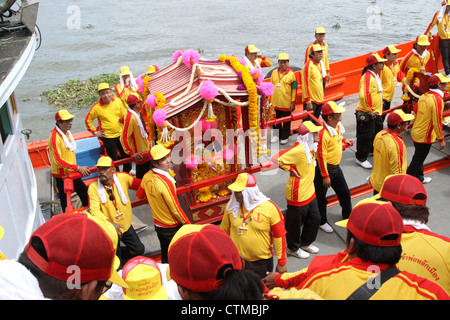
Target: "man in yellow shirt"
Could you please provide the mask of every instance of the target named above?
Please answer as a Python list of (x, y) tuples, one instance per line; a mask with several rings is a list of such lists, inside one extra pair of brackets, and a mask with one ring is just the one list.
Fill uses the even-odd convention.
[[(383, 55), (386, 60), (384, 67), (380, 73), (380, 77), (382, 82), (383, 96), (383, 111), (390, 109), (393, 98), (395, 93), (395, 89), (397, 85), (403, 78), (403, 73), (400, 73), (400, 69), (398, 60), (398, 54), (401, 50), (397, 49), (394, 45), (390, 45), (383, 49)], [(384, 121), (386, 115), (382, 115), (383, 121)]]
[[(320, 63), (323, 57), (323, 48), (318, 44), (313, 45), (311, 53), (309, 54), (310, 58), (305, 64), (301, 71), (302, 91), (302, 95), (303, 103), (308, 111), (314, 111), (314, 117), (319, 119), (321, 113), (321, 109), (324, 101), (324, 93), (321, 68)], [(316, 121), (310, 117), (305, 120), (310, 120), (317, 125)]]
[[(335, 255), (321, 256), (314, 257), (308, 267), (295, 273), (278, 274), (274, 273), (268, 275), (264, 280), (268, 287), (278, 286), (287, 289), (293, 287), (300, 289), (309, 289), (326, 300), (448, 300), (449, 296), (444, 289), (434, 282), (405, 270), (398, 269), (396, 265), (402, 258), (403, 219), (399, 213), (390, 203), (384, 202), (371, 201), (357, 204), (353, 210), (348, 220), (340, 221), (338, 225), (347, 227), (346, 250)], [(374, 279), (374, 273), (378, 275), (378, 279)], [(386, 282), (382, 282), (386, 275)], [(380, 278), (381, 272), (385, 273)]]
[(407, 54), (402, 60), (400, 66), (400, 70), (406, 75), (411, 68), (415, 68), (419, 72), (426, 73), (426, 66), (431, 56), (430, 52), (427, 49), (431, 44), (427, 35), (421, 35), (417, 37), (416, 41), (413, 45), (412, 51)]
[(329, 58), (328, 44), (324, 40), (326, 35), (326, 31), (324, 27), (320, 27), (315, 30), (315, 35), (316, 41), (309, 45), (306, 50), (305, 59), (305, 64), (310, 58), (309, 56), (313, 50), (313, 45), (318, 44), (322, 46), (323, 57), (321, 61), (321, 69), (323, 80), (323, 88), (325, 92), (326, 81), (328, 83), (331, 79), (330, 69)]
[[(344, 128), (341, 122), (342, 118), (342, 114), (346, 109), (338, 106), (334, 101), (330, 101), (323, 106), (322, 111), (322, 117), (324, 121), (323, 127), (319, 133), (319, 140), (316, 155), (317, 165), (315, 171), (314, 185), (317, 198), (319, 211), (321, 216), (320, 229), (326, 232), (332, 232), (333, 230), (327, 222), (327, 206), (328, 202), (326, 196), (328, 188), (332, 187), (339, 201), (342, 211), (342, 218), (347, 220), (352, 210), (351, 195), (344, 175), (339, 165), (341, 161), (342, 155), (343, 145), (346, 141), (343, 136)], [(353, 143), (350, 139), (348, 142)]]
[(145, 174), (140, 187), (135, 195), (139, 199), (147, 199), (151, 208), (152, 216), (154, 220), (155, 229), (161, 246), (161, 259), (162, 263), (168, 263), (168, 257), (167, 253), (170, 242), (177, 231), (185, 224), (190, 224), (189, 219), (184, 212), (178, 200), (176, 191), (175, 180), (170, 174), (172, 163), (170, 150), (159, 144), (152, 147), (150, 151), (152, 159), (151, 162), (151, 169)]
[(367, 66), (365, 67), (360, 81), (359, 94), (359, 101), (356, 110), (356, 121), (357, 119), (356, 134), (357, 141), (356, 148), (356, 163), (366, 169), (371, 169), (372, 165), (367, 159), (373, 147), (373, 141), (377, 133), (383, 129), (383, 121), (382, 117), (383, 105), (382, 99), (383, 95), (382, 85), (379, 73), (383, 70), (386, 59), (381, 58), (377, 53), (369, 55), (366, 59)]
[[(84, 176), (90, 175), (89, 167), (77, 165), (75, 152), (76, 146), (76, 142), (70, 131), (71, 130), (74, 116), (70, 114), (67, 110), (60, 110), (55, 115), (56, 124), (54, 129), (52, 130), (48, 140), (49, 154), (51, 166), (51, 173), (55, 180), (60, 200), (62, 212), (65, 212), (67, 205), (67, 198), (64, 189), (64, 182), (62, 178), (63, 176), (75, 171), (79, 172)], [(73, 180), (73, 186), (81, 201), (84, 206), (88, 206), (89, 202), (88, 203), (87, 185), (79, 178)]]
[[(98, 87), (98, 92), (100, 99), (94, 104), (86, 115), (85, 122), (87, 130), (102, 141), (109, 157), (115, 161), (119, 159), (118, 152), (120, 153), (121, 158), (126, 158), (128, 156), (123, 149), (119, 139), (123, 129), (119, 119), (126, 114), (126, 107), (120, 99), (113, 97), (113, 92), (107, 83), (101, 83)], [(131, 163), (123, 165), (123, 171), (129, 173), (132, 167)], [(92, 122), (97, 118), (98, 126), (97, 129)]]
[(450, 274), (448, 271), (450, 268), (450, 238), (432, 232), (427, 225), (430, 215), (429, 209), (427, 206), (427, 192), (420, 180), (408, 174), (389, 175), (385, 180), (380, 193), (372, 198), (381, 201), (389, 201), (392, 205), (402, 216), (404, 225), (401, 243), (402, 247), (402, 257), (397, 265), (398, 269), (407, 271), (435, 282), (443, 288), (446, 292), (450, 294)]
[(375, 138), (374, 143), (374, 159), (373, 170), (369, 179), (370, 183), (374, 189), (374, 194), (377, 194), (380, 190), (387, 176), (394, 174), (405, 174), (407, 168), (406, 147), (400, 134), (406, 131), (410, 123), (415, 117), (411, 114), (405, 114), (402, 110), (398, 109), (390, 113), (387, 119), (388, 129), (380, 131)]
[(117, 172), (110, 157), (100, 157), (96, 165), (98, 176), (98, 180), (93, 182), (89, 187), (89, 212), (94, 216), (105, 218), (111, 222), (116, 228), (120, 241), (126, 246), (117, 246), (118, 257), (121, 259), (122, 265), (128, 260), (136, 256), (143, 255), (146, 247), (141, 242), (132, 225), (132, 208), (130, 199), (128, 193), (128, 189), (138, 190), (141, 180), (133, 177), (127, 173)]
[(145, 159), (142, 153), (150, 150), (150, 144), (148, 137), (147, 128), (141, 112), (142, 107), (142, 103), (136, 94), (130, 94), (127, 99), (128, 109), (124, 119), (124, 127), (120, 139), (123, 149), (127, 154), (135, 159), (136, 169), (136, 178), (142, 179), (144, 175), (150, 168), (150, 159)]
[[(295, 109), (295, 100), (296, 102), (298, 84), (294, 72), (289, 67), (289, 55), (286, 53), (281, 53), (278, 57), (279, 68), (271, 73), (271, 82), (274, 86), (274, 92), (271, 98), (271, 102), (275, 109), (276, 114), (276, 118), (281, 118), (289, 116)], [(280, 144), (286, 144), (290, 135), (291, 125), (291, 121), (282, 123), (276, 125), (275, 129), (278, 130), (279, 138), (275, 134), (272, 138), (271, 142), (274, 143), (281, 139)]]
[(285, 237), (286, 231), (284, 225), (284, 218), (276, 204), (259, 191), (255, 177), (251, 174), (247, 173), (240, 173), (234, 182), (228, 186), (232, 193), (220, 226), (232, 239), (242, 257), (246, 260), (246, 264), (248, 263), (249, 269), (254, 271), (261, 278), (265, 277), (268, 272), (273, 272), (273, 262), (274, 246), (278, 259), (276, 270), (281, 273), (286, 272), (286, 242)]
[(251, 44), (251, 45), (246, 46), (244, 51), (245, 54), (244, 59), (246, 63), (247, 68), (251, 71), (254, 67), (260, 70), (263, 68), (267, 67), (271, 67), (274, 63), (269, 58), (263, 55), (262, 54), (258, 48)]
[(135, 80), (131, 71), (128, 66), (121, 66), (119, 74), (120, 78), (119, 82), (115, 86), (115, 92), (117, 97), (122, 100), (125, 107), (128, 108), (127, 100), (129, 95), (133, 93), (138, 95), (138, 86)]
[(414, 142), (415, 150), (413, 157), (406, 173), (413, 175), (425, 184), (431, 182), (431, 177), (424, 177), (423, 166), (425, 160), (431, 148), (431, 146), (437, 139), (439, 142), (439, 150), (445, 149), (446, 143), (444, 139), (442, 124), (442, 115), (444, 107), (443, 97), (450, 79), (437, 72), (428, 79), (429, 85), (429, 91), (421, 96), (414, 108), (415, 117), (411, 133), (411, 137)]
[(316, 238), (320, 222), (320, 215), (314, 188), (315, 158), (314, 153), (316, 148), (316, 144), (319, 140), (318, 132), (320, 131), (321, 127), (315, 125), (310, 121), (304, 121), (299, 128), (299, 135), (296, 143), (278, 158), (279, 166), (282, 170), (290, 172), (290, 176), (287, 182), (286, 189), (287, 210), (285, 220), (287, 247), (287, 254), (298, 258), (305, 259), (309, 257), (311, 253), (318, 253), (319, 249), (312, 244)]
[(442, 61), (444, 68), (445, 73), (448, 77), (450, 74), (450, 55), (449, 51), (450, 43), (450, 29), (449, 31), (450, 23), (449, 19), (450, 5), (450, 0), (445, 0), (442, 4), (441, 9), (435, 13), (431, 22), (424, 34), (427, 35), (431, 35), (431, 31), (437, 24), (438, 28), (439, 46), (442, 58)]

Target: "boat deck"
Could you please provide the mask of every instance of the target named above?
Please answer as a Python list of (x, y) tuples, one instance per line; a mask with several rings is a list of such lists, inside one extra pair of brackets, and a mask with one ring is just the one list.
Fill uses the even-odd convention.
[(3, 83), (6, 78), (10, 73), (12, 69), (17, 62), (18, 58), (22, 56), (30, 40), (33, 39), (29, 30), (24, 28), (24, 29), (12, 31), (0, 31), (0, 63), (2, 67), (0, 70), (0, 83)]
[[(450, 168), (446, 167), (428, 174), (433, 180), (430, 184), (425, 185), (429, 197), (428, 204), (431, 213), (430, 220), (428, 224), (432, 231), (450, 238), (450, 217), (447, 213), (448, 201), (450, 194), (450, 186), (447, 185)], [(344, 242), (346, 234), (346, 230), (333, 224), (341, 219), (340, 208), (339, 204), (328, 207), (328, 217), (330, 225), (334, 228), (334, 233), (326, 233), (320, 230), (315, 245), (321, 249), (320, 255), (334, 254), (346, 248)], [(154, 228), (150, 208), (148, 204), (133, 208), (133, 225), (135, 229), (146, 228), (138, 233), (146, 248), (146, 255), (151, 256), (159, 253), (159, 243)], [(276, 173), (276, 179), (274, 179), (274, 172), (260, 172), (255, 174), (260, 190), (280, 207), (281, 211), (286, 210), (285, 187), (289, 174), (279, 169)], [(350, 189), (354, 189), (367, 184), (366, 180), (372, 171), (360, 167), (355, 162), (356, 145), (344, 150), (341, 166)], [(356, 134), (354, 110), (358, 101), (358, 94), (343, 99), (338, 102), (346, 101), (346, 112), (344, 113), (342, 122), (346, 130), (344, 134), (346, 139), (355, 139)], [(450, 152), (450, 145), (440, 152), (436, 143), (432, 148), (426, 162), (428, 164), (447, 158)], [(288, 256), (288, 271), (296, 271), (308, 266), (312, 258), (306, 259), (299, 259)], [(38, 185), (50, 185), (50, 174), (48, 169), (42, 169), (37, 172)], [(406, 136), (404, 140), (407, 147), (407, 160), (409, 165), (414, 152), (414, 147), (410, 136)], [(366, 192), (352, 199), (353, 205), (363, 199), (372, 196), (372, 191), (369, 187)], [(392, 105), (396, 106), (401, 104), (401, 90), (398, 89)], [(280, 146), (280, 149), (289, 148), (296, 140), (298, 134), (294, 134), (290, 137), (288, 145)], [(130, 199), (135, 201), (135, 192), (130, 189)], [(55, 210), (59, 210), (58, 199), (56, 199)], [(327, 196), (333, 196), (334, 192), (331, 188)], [(44, 214), (49, 217), (49, 210), (44, 210)], [(48, 194), (48, 190), (41, 190), (42, 194)]]

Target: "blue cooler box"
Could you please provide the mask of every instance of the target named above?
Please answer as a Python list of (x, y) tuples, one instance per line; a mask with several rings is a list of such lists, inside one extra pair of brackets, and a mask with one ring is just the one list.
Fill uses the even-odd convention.
[[(100, 157), (101, 150), (101, 146), (99, 141), (97, 137), (90, 138), (82, 139), (76, 141), (77, 147), (75, 153), (77, 161), (77, 165), (82, 166), (86, 166), (90, 168), (94, 167), (97, 163), (97, 162)], [(93, 178), (98, 176), (96, 171), (90, 175), (86, 177), (82, 177), (82, 180)]]

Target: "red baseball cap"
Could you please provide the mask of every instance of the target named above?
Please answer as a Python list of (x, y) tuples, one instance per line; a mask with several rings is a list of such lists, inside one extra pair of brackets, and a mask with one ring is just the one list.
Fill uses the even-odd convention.
[(167, 275), (178, 284), (194, 292), (210, 292), (219, 289), (223, 284), (223, 280), (225, 273), (229, 270), (239, 270), (243, 267), (240, 255), (230, 236), (217, 226), (212, 224), (205, 225), (187, 224), (181, 227), (175, 235), (169, 246), (168, 253), (169, 267)]
[[(415, 177), (408, 174), (398, 174), (394, 175), (391, 175), (386, 178), (381, 189), (379, 193), (372, 198), (377, 199), (383, 198), (390, 201), (403, 204), (426, 205), (427, 199), (427, 193), (424, 186), (420, 180)], [(424, 194), (426, 198), (424, 199), (413, 199), (418, 194)]]
[(308, 133), (320, 132), (319, 131), (324, 127), (320, 126), (316, 126), (313, 122), (309, 121), (306, 121), (302, 122), (297, 130), (298, 131), (300, 135), (304, 135)]
[(130, 105), (134, 105), (140, 101), (140, 100), (136, 95), (132, 94), (130, 94), (127, 99), (127, 104)]
[[(48, 275), (59, 280), (80, 284), (94, 280), (101, 281), (109, 280), (123, 287), (127, 287), (126, 283), (118, 274), (114, 267), (116, 248), (118, 241), (117, 233), (113, 225), (105, 219), (98, 218), (88, 214), (72, 213), (74, 214), (61, 214), (52, 218), (35, 230), (31, 237), (25, 251), (30, 260), (41, 270)], [(41, 241), (46, 253), (38, 252), (33, 244), (37, 239)]]
[(381, 58), (378, 53), (373, 53), (368, 56), (367, 56), (366, 60), (366, 64), (368, 65), (372, 65), (379, 62), (383, 62), (387, 61), (387, 59)]
[(403, 110), (397, 109), (389, 114), (387, 118), (387, 122), (392, 125), (396, 125), (401, 123), (404, 122), (412, 121), (414, 119), (414, 115), (410, 114), (406, 114)]
[[(403, 219), (396, 209), (390, 203), (382, 202), (365, 202), (354, 207), (347, 222), (347, 229), (356, 237), (363, 242), (373, 246), (388, 247), (396, 246), (400, 245), (403, 226)], [(385, 237), (391, 235), (397, 235), (396, 239), (382, 239)]]

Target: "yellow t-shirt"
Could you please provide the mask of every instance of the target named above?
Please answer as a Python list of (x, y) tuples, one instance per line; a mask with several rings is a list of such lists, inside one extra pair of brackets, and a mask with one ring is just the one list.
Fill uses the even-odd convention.
[(289, 69), (283, 74), (279, 74), (279, 69), (272, 71), (271, 78), (271, 82), (274, 86), (274, 92), (271, 98), (271, 102), (275, 108), (284, 111), (289, 110), (292, 103), (295, 103), (297, 92), (298, 85), (296, 77), (293, 71)]
[(95, 104), (92, 107), (86, 116), (85, 121), (86, 126), (87, 130), (93, 133), (98, 130), (93, 126), (93, 121), (97, 119), (99, 130), (104, 130), (106, 138), (115, 138), (119, 137), (122, 132), (122, 125), (119, 121), (120, 118), (126, 114), (126, 108), (121, 100), (117, 98), (113, 98), (111, 103), (107, 105), (103, 104), (101, 99)]
[(300, 143), (296, 142), (295, 144), (278, 158), (280, 168), (286, 171), (291, 171), (295, 170), (301, 176), (301, 180), (293, 176), (289, 177), (286, 187), (285, 192), (287, 203), (294, 206), (304, 206), (311, 202), (315, 197), (314, 179), (315, 171), (314, 163), (315, 161), (313, 152), (311, 152), (312, 160), (308, 165), (304, 147)]
[(164, 175), (157, 173), (150, 169), (144, 176), (139, 189), (136, 194), (137, 199), (143, 199), (146, 197), (152, 210), (152, 214), (155, 224), (161, 227), (176, 227), (182, 224), (189, 224), (190, 222), (179, 203), (176, 192), (175, 184)]
[(406, 147), (401, 137), (396, 133), (388, 129), (378, 132), (373, 142), (374, 150), (374, 157), (373, 170), (370, 176), (370, 182), (372, 186), (376, 191), (380, 191), (386, 177), (393, 174), (406, 174), (407, 166), (406, 152)]
[(237, 217), (233, 217), (233, 211), (227, 211), (224, 215), (220, 227), (223, 230), (230, 236), (242, 257), (248, 261), (255, 261), (269, 258), (273, 256), (273, 249), (272, 242), (274, 242), (279, 265), (284, 265), (286, 262), (286, 247), (284, 221), (283, 217), (278, 207), (271, 201), (267, 201), (248, 212), (242, 205)]
[(343, 138), (341, 130), (338, 124), (335, 129), (338, 133), (333, 136), (332, 137), (325, 125), (324, 126), (319, 133), (319, 139), (318, 146), (316, 154), (317, 164), (318, 164), (323, 178), (329, 178), (327, 164), (336, 165), (340, 163), (342, 156), (342, 144)]
[(430, 144), (435, 142), (437, 138), (441, 142), (444, 138), (442, 124), (442, 115), (444, 106), (443, 99), (437, 92), (429, 91), (421, 96), (414, 108), (415, 118), (414, 117), (411, 133), (411, 137), (414, 142), (421, 143), (426, 143)]
[(381, 115), (383, 110), (383, 101), (382, 103), (383, 95), (379, 90), (378, 85), (374, 74), (368, 70), (362, 76), (360, 81), (359, 94), (359, 101), (357, 106), (356, 111), (360, 111), (369, 112), (373, 110), (379, 115)]
[(301, 71), (302, 91), (302, 95), (303, 103), (305, 104), (310, 101), (311, 101), (317, 104), (322, 104), (324, 100), (323, 82), (322, 77), (321, 71), (320, 64), (315, 64), (313, 60), (309, 60)]
[(393, 98), (395, 93), (395, 89), (398, 82), (398, 75), (400, 70), (399, 63), (395, 62), (393, 67), (391, 67), (385, 64), (385, 65), (380, 74), (381, 82), (382, 80), (383, 98), (384, 100), (390, 102)]
[(102, 204), (98, 191), (98, 180), (91, 183), (88, 190), (89, 200), (89, 210), (92, 215), (100, 217), (105, 217), (110, 221), (118, 224), (124, 227), (123, 232), (127, 231), (131, 225), (132, 219), (132, 208), (128, 193), (129, 189), (137, 190), (141, 180), (133, 177), (127, 173), (117, 172), (116, 175), (127, 199), (127, 203), (123, 204), (114, 182), (112, 187), (114, 199), (110, 200), (108, 193), (106, 193), (106, 202)]
[[(50, 135), (48, 140), (49, 154), (51, 165), (51, 174), (55, 177), (59, 178), (72, 172), (78, 169), (75, 152), (67, 148), (62, 137), (56, 129), (53, 129)], [(69, 137), (66, 133), (66, 136), (69, 140)]]

